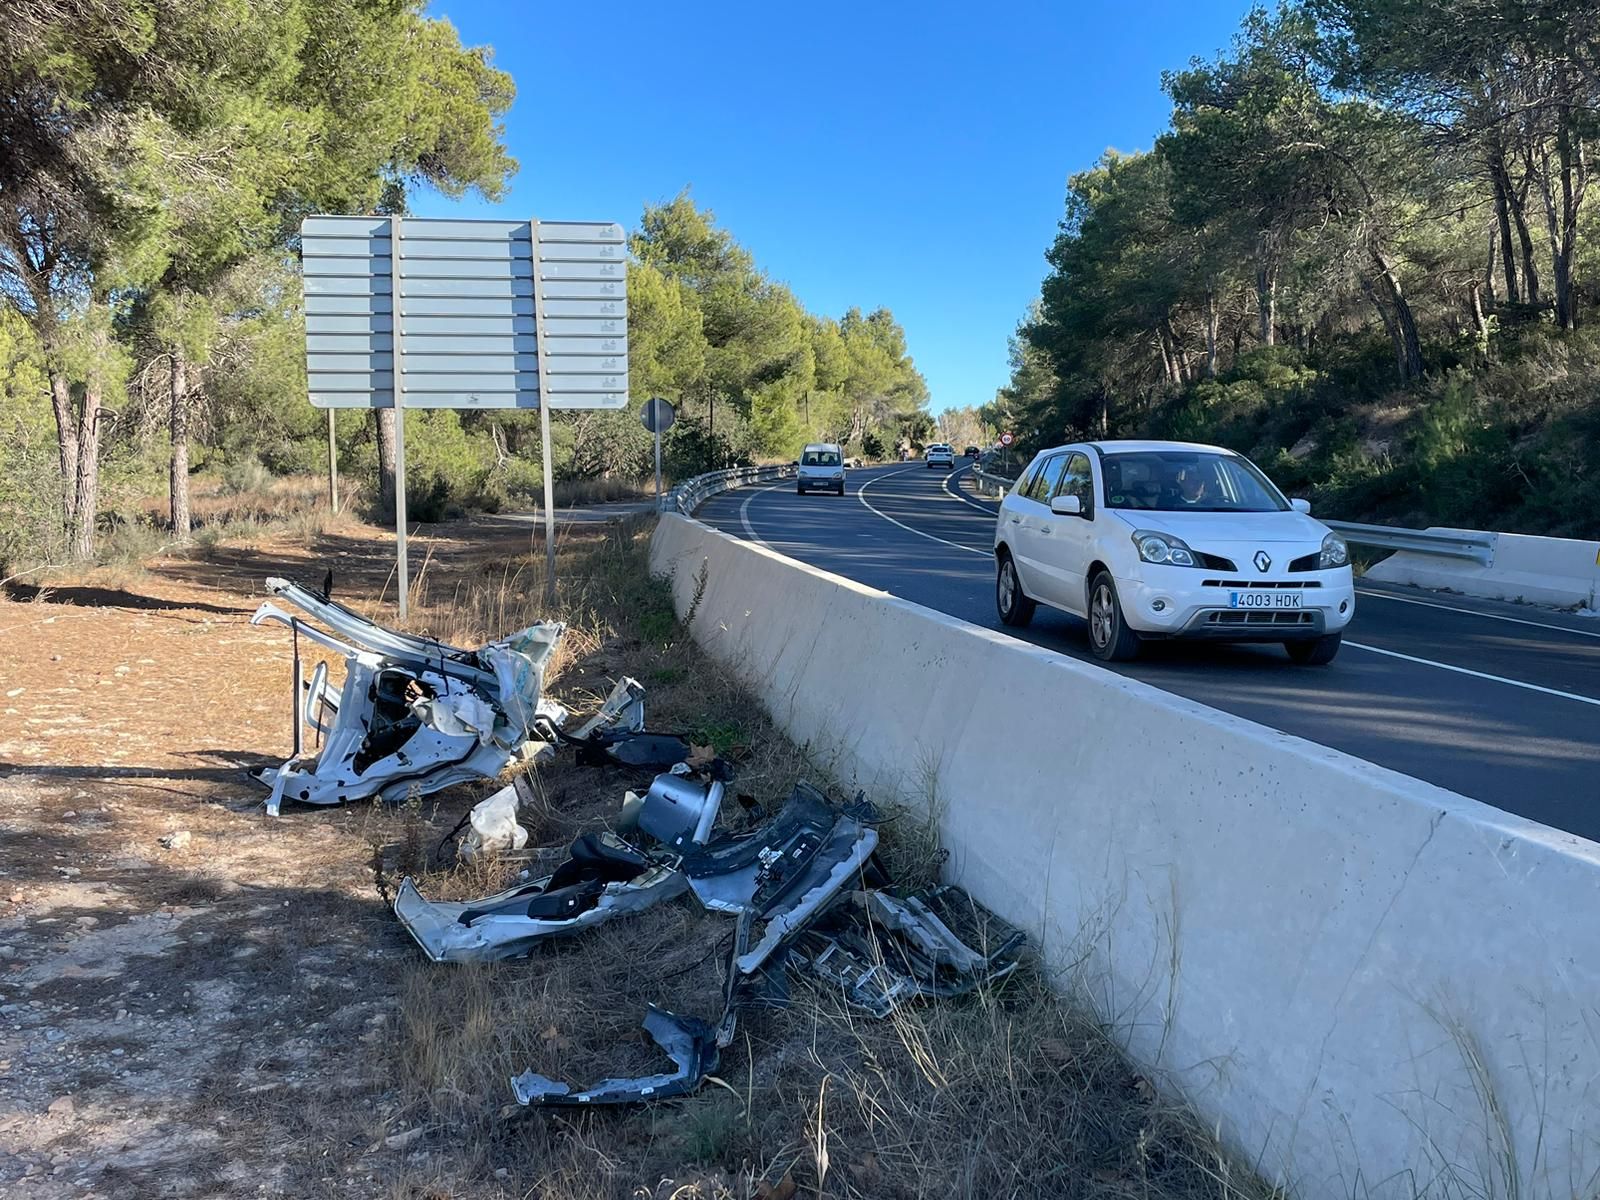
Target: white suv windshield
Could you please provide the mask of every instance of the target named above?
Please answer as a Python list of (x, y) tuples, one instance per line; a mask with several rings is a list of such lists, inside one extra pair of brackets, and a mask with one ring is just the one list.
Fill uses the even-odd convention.
[(1154, 451), (1107, 454), (1103, 460), (1106, 505), (1113, 509), (1213, 512), (1260, 512), (1283, 511), (1290, 507), (1273, 485), (1248, 460), (1235, 456), (1193, 451)]
[(834, 452), (825, 452), (809, 451), (804, 453), (802, 460), (802, 466), (824, 467), (840, 465), (840, 455)]

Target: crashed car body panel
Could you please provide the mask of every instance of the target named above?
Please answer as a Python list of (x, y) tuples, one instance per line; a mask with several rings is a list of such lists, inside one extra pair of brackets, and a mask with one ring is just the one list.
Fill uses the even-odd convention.
[(790, 968), (837, 987), (848, 1003), (877, 1017), (886, 1017), (908, 998), (952, 998), (1008, 976), (1017, 969), (1025, 935), (980, 906), (958, 887), (944, 886), (902, 900), (878, 890), (857, 891), (795, 940), (786, 958)]
[(850, 886), (877, 848), (878, 836), (871, 823), (877, 818), (869, 805), (858, 804), (844, 810), (835, 809), (818, 790), (802, 781), (777, 816), (748, 836), (726, 839), (686, 855), (681, 865), (697, 898), (708, 910), (747, 913), (766, 922), (755, 945), (736, 959), (736, 967), (745, 975), (754, 972), (787, 938)]
[(639, 912), (684, 893), (686, 879), (670, 867), (652, 862), (611, 835), (588, 834), (574, 841), (569, 857), (551, 875), (482, 899), (460, 902), (426, 901), (409, 878), (403, 880), (395, 900), (395, 913), (420, 947), (435, 962), (491, 961), (527, 955), (540, 943), (554, 937), (569, 936), (622, 915)]
[[(463, 781), (497, 776), (534, 735), (545, 666), (565, 627), (557, 623), (539, 624), (472, 651), (389, 630), (303, 586), (274, 578), (267, 581), (268, 592), (307, 614), (301, 618), (268, 600), (252, 616), (252, 624), (278, 623), (345, 657), (346, 676), (336, 695), (324, 669), (317, 672), (302, 712), (300, 680), (296, 679), (296, 754), (281, 766), (260, 771), (256, 778), (270, 788), (267, 810), (276, 816), (285, 798), (319, 806), (375, 797), (392, 800), (434, 792)], [(319, 750), (309, 756), (300, 752), (302, 722), (323, 738)]]
[(610, 1078), (575, 1093), (569, 1085), (549, 1079), (530, 1070), (511, 1078), (512, 1091), (520, 1104), (542, 1106), (632, 1103), (673, 1097), (695, 1091), (718, 1063), (720, 1050), (717, 1031), (698, 1018), (678, 1016), (652, 1004), (641, 1026), (673, 1061), (677, 1071), (633, 1078)]

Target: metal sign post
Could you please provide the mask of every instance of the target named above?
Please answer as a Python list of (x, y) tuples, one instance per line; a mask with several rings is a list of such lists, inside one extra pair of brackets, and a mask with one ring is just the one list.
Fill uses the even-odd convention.
[(540, 390), (540, 422), (543, 501), (544, 509), (547, 603), (555, 603), (557, 581), (553, 479), (554, 469), (550, 417), (550, 397), (545, 394), (545, 369), (548, 359), (543, 300), (539, 284), (540, 242), (540, 222), (536, 219), (530, 221), (531, 239), (531, 256), (535, 266), (535, 324)]
[(407, 499), (405, 469), (405, 437), (404, 414), (405, 397), (404, 332), (403, 304), (398, 281), (402, 275), (403, 220), (397, 217), (392, 220), (391, 231), (392, 267), (390, 277), (393, 334), (392, 379), (391, 384), (393, 400), (395, 453), (394, 458), (394, 476), (398, 613), (401, 621), (407, 620), (409, 603), (409, 581), (407, 547)]
[(493, 409), (540, 407), (548, 586), (554, 585), (553, 453), (548, 409), (624, 409), (628, 403), (626, 240), (618, 223), (427, 219), (372, 216), (315, 216), (301, 224), (308, 388), (313, 406), (394, 409), (397, 572), (400, 615), (407, 616), (409, 584), (406, 544), (404, 409), (413, 408)]
[(640, 414), (641, 422), (645, 429), (654, 435), (655, 479), (655, 498), (659, 510), (662, 493), (661, 455), (663, 432), (675, 422), (675, 412), (671, 404), (661, 398), (652, 398), (645, 403)]
[(339, 509), (337, 474), (336, 426), (334, 411), (330, 408), (327, 412), (328, 440), (328, 460), (330, 509), (337, 516)]

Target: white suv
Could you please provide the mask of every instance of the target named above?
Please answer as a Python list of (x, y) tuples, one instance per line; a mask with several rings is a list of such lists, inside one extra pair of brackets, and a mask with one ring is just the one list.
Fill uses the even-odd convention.
[(837, 444), (811, 444), (805, 446), (799, 461), (797, 476), (797, 493), (803, 495), (809, 490), (822, 490), (831, 491), (842, 497), (845, 492), (845, 465), (841, 447)]
[(1131, 659), (1143, 640), (1169, 637), (1282, 643), (1293, 661), (1320, 665), (1333, 661), (1355, 607), (1353, 579), (1344, 539), (1310, 517), (1308, 502), (1287, 499), (1248, 458), (1218, 447), (1172, 442), (1102, 441), (1053, 448), (1037, 455), (1000, 505), (994, 540), (999, 616), (1007, 625), (1026, 625), (1039, 602), (1087, 619), (1092, 653), (1106, 661)]
[(953, 447), (948, 444), (940, 443), (934, 443), (926, 447), (925, 454), (925, 460), (928, 468), (945, 467), (951, 469), (954, 465), (954, 456)]

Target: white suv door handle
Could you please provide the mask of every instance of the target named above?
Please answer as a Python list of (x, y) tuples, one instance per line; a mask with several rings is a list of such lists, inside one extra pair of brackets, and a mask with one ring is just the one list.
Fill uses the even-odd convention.
[(1041, 532), (1047, 534), (1052, 533), (1052, 527), (1048, 525), (1041, 526)]

